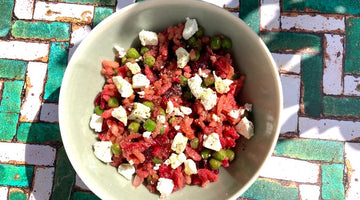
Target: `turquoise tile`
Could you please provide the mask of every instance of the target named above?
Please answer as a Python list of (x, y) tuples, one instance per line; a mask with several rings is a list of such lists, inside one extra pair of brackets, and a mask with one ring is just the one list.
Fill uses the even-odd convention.
[(333, 164), (329, 165), (323, 165), (321, 166), (322, 174), (322, 188), (321, 186), (322, 193), (322, 197), (324, 200), (337, 199), (345, 199), (344, 187), (343, 182), (343, 175), (344, 165), (342, 164)]
[(20, 191), (15, 190), (17, 191), (12, 191), (10, 192), (8, 200), (27, 200), (27, 195), (24, 193)]
[(346, 36), (345, 55), (346, 53), (345, 60), (345, 64), (344, 71), (348, 73), (356, 74), (360, 74), (360, 64), (359, 66), (360, 60), (360, 18), (349, 17), (346, 21)]
[(299, 11), (303, 11), (305, 7), (305, 0), (283, 0), (283, 11), (292, 11), (296, 10)]
[(94, 4), (104, 6), (115, 6), (116, 2), (116, 0), (60, 0), (60, 2), (74, 3), (87, 4)]
[(360, 99), (353, 97), (348, 97), (344, 98), (340, 97), (324, 96), (324, 113), (325, 115), (338, 116), (344, 116), (359, 117), (360, 115)]
[(309, 8), (313, 10), (325, 13), (329, 13), (352, 14), (360, 14), (360, 0), (306, 0), (305, 3), (306, 8)]
[(249, 25), (252, 30), (254, 30), (258, 35), (260, 31), (260, 18), (259, 5), (259, 1), (257, 0), (241, 0), (240, 6), (239, 13), (240, 18), (247, 24)]
[(19, 128), (18, 126), (17, 137), (18, 141), (30, 143), (42, 143), (61, 142), (61, 138), (59, 126), (58, 124), (42, 123), (20, 123)]
[(59, 97), (59, 93), (62, 80), (67, 64), (69, 43), (67, 42), (51, 42), (50, 46), (50, 50), (48, 66), (48, 78), (45, 85), (44, 99), (48, 102), (57, 102)]
[(105, 7), (96, 7), (95, 10), (93, 22), (93, 27), (94, 27), (98, 24), (103, 20), (112, 14), (115, 11), (111, 8)]
[(20, 112), (21, 102), (21, 95), (24, 83), (24, 81), (5, 81), (3, 85), (3, 92), (1, 101), (0, 106), (0, 112), (18, 113)]
[(0, 0), (0, 14), (1, 12), (0, 19), (0, 37), (3, 37), (7, 35), (11, 28), (11, 24), (12, 12), (14, 5), (14, 0)]
[(57, 22), (49, 22), (51, 23), (43, 22), (30, 22), (18, 20), (16, 21), (15, 21), (12, 27), (11, 34), (16, 38), (23, 38), (42, 39), (46, 39), (65, 40), (69, 39), (70, 35), (70, 30), (71, 28), (69, 23)]
[(0, 77), (2, 78), (9, 79), (24, 80), (26, 71), (27, 62), (22, 61), (12, 60), (0, 59)]
[(19, 114), (13, 113), (0, 113), (0, 141), (11, 141), (16, 133), (16, 129), (19, 116)]
[(25, 187), (27, 188), (31, 186), (32, 182), (32, 179), (34, 168), (33, 166), (26, 166), (22, 165), (18, 166), (9, 164), (0, 164), (0, 185), (3, 186)]
[(100, 200), (100, 198), (99, 198), (95, 195), (90, 193), (79, 191), (75, 191), (77, 192), (74, 192), (73, 196), (73, 200)]

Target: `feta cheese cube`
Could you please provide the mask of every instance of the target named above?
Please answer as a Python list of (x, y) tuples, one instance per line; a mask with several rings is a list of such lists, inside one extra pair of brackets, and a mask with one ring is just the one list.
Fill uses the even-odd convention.
[(166, 117), (162, 115), (158, 115), (157, 117), (157, 121), (156, 119), (157, 123), (162, 123), (162, 124), (166, 122)]
[(115, 50), (119, 53), (118, 54), (119, 58), (123, 58), (126, 54), (126, 50), (123, 48), (117, 45), (114, 45)]
[(188, 85), (191, 91), (191, 92), (195, 97), (195, 98), (199, 99), (201, 96), (202, 91), (203, 93), (204, 88), (201, 87), (202, 80), (200, 76), (196, 74), (195, 75), (195, 76), (191, 78), (188, 79)]
[(192, 109), (188, 107), (182, 106), (180, 106), (180, 109), (182, 113), (186, 115), (190, 115), (192, 113)]
[(196, 19), (191, 19), (187, 17), (186, 20), (185, 26), (182, 34), (184, 39), (187, 40), (191, 37), (198, 31), (198, 27)]
[(139, 88), (144, 88), (150, 85), (150, 81), (148, 80), (146, 76), (140, 73), (139, 74), (135, 74), (132, 78), (132, 86), (134, 89)]
[(130, 120), (134, 120), (139, 122), (143, 122), (150, 117), (151, 113), (149, 112), (151, 111), (150, 108), (140, 103), (134, 103), (134, 108), (128, 118)]
[(203, 146), (209, 149), (216, 150), (214, 151), (219, 151), (222, 147), (220, 142), (219, 135), (216, 133), (211, 133), (211, 134), (207, 136), (205, 134), (204, 137)]
[(94, 129), (95, 132), (101, 132), (102, 130), (103, 118), (101, 116), (94, 114), (92, 114), (90, 122), (90, 126), (93, 130)]
[(142, 32), (141, 30), (139, 34), (139, 38), (141, 42), (142, 47), (143, 46), (152, 45), (158, 45), (158, 38), (156, 33), (155, 32), (142, 30)]
[(179, 116), (184, 117), (184, 115), (180, 110), (179, 108), (175, 107), (174, 110), (174, 114), (175, 116)]
[(189, 54), (183, 47), (179, 47), (175, 52), (177, 57), (177, 67), (180, 68), (184, 68), (187, 64), (189, 62), (190, 56), (189, 58)]
[(150, 137), (152, 134), (152, 132), (148, 131), (144, 131), (146, 132), (142, 132), (144, 133), (142, 134), (144, 138), (150, 138)]
[(161, 166), (160, 162), (159, 164), (154, 164), (156, 165), (152, 168), (155, 170), (159, 170), (160, 165)]
[(220, 116), (219, 118), (216, 114), (212, 114), (212, 119), (217, 122), (221, 122)]
[(126, 65), (129, 70), (130, 70), (132, 74), (136, 74), (142, 71), (141, 70), (141, 69), (139, 65), (137, 64), (139, 63), (134, 63), (128, 62), (124, 65)]
[(243, 135), (245, 138), (250, 139), (254, 134), (254, 127), (252, 122), (250, 121), (245, 117), (243, 118), (242, 118), (240, 122), (235, 126), (235, 128), (239, 134)]
[(143, 91), (139, 91), (141, 92), (136, 92), (138, 93), (140, 98), (144, 98), (145, 92)]
[(206, 110), (211, 110), (216, 104), (217, 100), (217, 96), (215, 91), (214, 91), (210, 88), (207, 88), (202, 91), (200, 99), (205, 109)]
[(124, 163), (125, 164), (121, 164), (118, 168), (118, 173), (125, 177), (126, 179), (131, 180), (132, 176), (135, 172), (135, 168), (134, 166), (130, 164)]
[(215, 72), (213, 72), (215, 80), (215, 88), (217, 92), (223, 94), (223, 93), (227, 93), (230, 89), (230, 87), (229, 87), (233, 82), (232, 80), (226, 79), (221, 79), (221, 77), (216, 76)]
[(172, 141), (171, 149), (177, 153), (179, 154), (183, 152), (185, 150), (187, 142), (188, 142), (188, 138), (184, 136), (183, 135), (183, 134), (179, 132), (174, 138), (173, 143)]
[(187, 175), (196, 174), (197, 174), (197, 170), (195, 162), (191, 159), (187, 159), (184, 163), (185, 167), (184, 171)]
[(164, 178), (159, 178), (158, 181), (156, 189), (160, 192), (161, 196), (161, 198), (160, 199), (170, 195), (172, 193), (174, 186), (173, 180), (172, 179)]
[(116, 108), (111, 112), (111, 114), (112, 116), (120, 121), (126, 126), (127, 126), (127, 114), (125, 109), (121, 106), (120, 106)]
[(238, 118), (240, 114), (240, 110), (231, 110), (228, 115), (233, 118), (236, 119)]
[(180, 155), (173, 153), (172, 153), (168, 159), (168, 162), (171, 166), (171, 168), (175, 169), (181, 165), (186, 159), (186, 157), (184, 153), (178, 154)]
[(95, 156), (100, 160), (103, 162), (107, 163), (112, 162), (112, 156), (113, 154), (111, 150), (112, 142), (110, 141), (98, 141), (93, 144), (94, 152)]
[(246, 103), (245, 103), (244, 107), (246, 111), (251, 112), (252, 110), (252, 104)]
[(169, 114), (173, 112), (174, 110), (174, 106), (171, 100), (170, 99), (167, 103), (166, 113)]
[(178, 125), (173, 128), (176, 130), (180, 130), (180, 126)]
[(125, 98), (129, 97), (133, 94), (133, 90), (130, 83), (124, 79), (120, 76), (114, 76), (112, 79), (118, 90), (122, 97)]

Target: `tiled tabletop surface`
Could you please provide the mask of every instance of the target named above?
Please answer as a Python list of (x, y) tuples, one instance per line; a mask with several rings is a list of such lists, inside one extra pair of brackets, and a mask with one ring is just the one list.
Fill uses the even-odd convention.
[[(239, 198), (246, 199), (346, 199), (351, 200), (360, 199), (360, 29), (360, 0), (239, 0), (206, 0), (218, 6), (223, 7), (242, 19), (265, 41), (278, 64), (284, 93), (284, 112), (280, 138), (273, 155), (267, 163), (258, 180)], [(136, 0), (75, 0), (0, 0), (0, 199), (22, 200), (27, 199), (99, 199), (91, 193), (74, 172), (66, 156), (60, 137), (57, 114), (59, 87), (68, 60), (82, 39), (102, 20), (117, 10), (132, 3)]]

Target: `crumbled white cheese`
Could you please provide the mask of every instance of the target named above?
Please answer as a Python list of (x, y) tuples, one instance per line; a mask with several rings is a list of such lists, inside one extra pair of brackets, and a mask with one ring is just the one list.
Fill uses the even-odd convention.
[(252, 104), (246, 103), (245, 103), (244, 107), (246, 111), (251, 112), (252, 110)]
[(204, 78), (208, 77), (208, 75), (207, 74), (203, 72), (201, 68), (199, 68), (198, 72), (199, 76), (203, 77)]
[(235, 126), (235, 128), (239, 134), (243, 135), (245, 138), (250, 139), (254, 134), (254, 127), (252, 122), (250, 121), (245, 117)]
[(177, 153), (179, 154), (183, 152), (185, 150), (188, 139), (187, 137), (183, 136), (183, 134), (179, 132), (174, 138), (173, 143), (172, 141), (171, 149)]
[(152, 168), (155, 170), (159, 170), (160, 165), (161, 166), (160, 162), (159, 164), (154, 164), (156, 165)]
[(130, 70), (132, 74), (136, 74), (142, 71), (141, 70), (141, 69), (139, 65), (137, 64), (139, 63), (134, 63), (128, 62), (124, 65), (126, 65), (129, 70)]
[(189, 53), (184, 48), (180, 47), (176, 50), (175, 54), (176, 52), (177, 60), (177, 64), (178, 68), (184, 68), (187, 64), (189, 62), (190, 56), (189, 58)]
[(118, 168), (118, 173), (125, 177), (126, 179), (131, 180), (132, 176), (135, 172), (135, 168), (134, 166), (130, 164), (124, 163), (125, 164), (121, 164)]
[(158, 45), (158, 38), (156, 33), (155, 32), (142, 30), (142, 32), (141, 30), (139, 34), (139, 38), (141, 42), (142, 47), (143, 46), (152, 45)]
[(181, 165), (186, 159), (186, 157), (184, 153), (178, 154), (172, 153), (168, 159), (168, 161), (170, 164), (172, 169), (175, 169)]
[(174, 108), (174, 114), (175, 116), (179, 116), (184, 117), (184, 113), (181, 112), (179, 108), (175, 107)]
[(144, 74), (138, 73), (139, 74), (135, 74), (132, 78), (132, 87), (136, 89), (137, 88), (144, 88), (150, 85), (150, 81), (148, 79)]
[(140, 103), (134, 103), (134, 108), (128, 118), (130, 120), (135, 120), (139, 122), (143, 122), (148, 118), (149, 118), (151, 114), (150, 111), (151, 111), (150, 108)]
[(116, 108), (111, 112), (111, 114), (112, 116), (120, 121), (126, 126), (127, 126), (127, 114), (125, 109), (121, 106), (120, 106)]
[(121, 58), (125, 56), (126, 54), (126, 50), (123, 48), (117, 45), (114, 45), (115, 50), (119, 53), (118, 54), (119, 58)]
[(221, 122), (220, 116), (219, 118), (216, 114), (212, 114), (212, 119), (217, 122)]
[(117, 89), (123, 98), (125, 98), (129, 97), (133, 94), (133, 90), (130, 83), (124, 79), (120, 76), (114, 76), (112, 79), (117, 88)]
[(170, 195), (172, 192), (174, 187), (174, 183), (172, 179), (164, 178), (159, 178), (158, 181), (156, 189), (160, 192), (161, 196), (161, 198), (160, 199)]
[(180, 130), (180, 126), (178, 125), (177, 125), (173, 128), (176, 130)]
[(186, 115), (190, 115), (192, 113), (192, 109), (188, 107), (182, 106), (180, 106), (180, 109), (182, 113)]
[(158, 123), (162, 123), (162, 124), (166, 122), (166, 117), (162, 115), (158, 115), (156, 121)]
[(112, 142), (110, 141), (98, 141), (93, 144), (94, 152), (95, 156), (100, 160), (106, 163), (112, 162), (112, 156), (113, 154), (111, 150)]
[(142, 134), (144, 138), (150, 138), (150, 137), (152, 134), (152, 132), (148, 131), (144, 131), (146, 132), (142, 132), (144, 133)]
[(196, 74), (195, 75), (195, 76), (191, 78), (188, 79), (188, 85), (192, 93), (195, 97), (195, 98), (199, 99), (201, 96), (202, 91), (203, 93), (204, 88), (201, 87), (202, 80), (200, 76)]
[(240, 110), (231, 110), (228, 115), (233, 118), (236, 119), (238, 118), (240, 114)]
[(206, 111), (207, 110), (211, 110), (216, 104), (217, 100), (217, 96), (215, 91), (214, 91), (210, 88), (206, 88), (201, 94), (200, 100), (201, 98), (201, 103), (202, 103)]
[(174, 110), (174, 106), (171, 100), (170, 99), (167, 103), (166, 113), (169, 114), (173, 112)]
[(144, 98), (145, 94), (145, 92), (143, 91), (138, 92), (136, 93), (140, 95), (139, 96), (140, 98)]
[(198, 31), (198, 27), (196, 19), (191, 19), (187, 17), (186, 20), (185, 26), (182, 34), (184, 39), (187, 40), (191, 37)]
[(141, 56), (140, 56), (134, 60), (136, 62), (143, 61), (143, 57)]
[(222, 147), (220, 142), (219, 135), (216, 133), (211, 133), (211, 134), (207, 136), (205, 135), (203, 136), (204, 140), (203, 142), (203, 146), (209, 149), (216, 150), (214, 151), (219, 151), (221, 148)]
[(130, 165), (134, 165), (134, 161), (132, 160), (130, 160), (128, 161)]
[(197, 170), (195, 162), (191, 159), (186, 159), (188, 160), (184, 161), (184, 165), (185, 167), (184, 171), (187, 175), (196, 174), (197, 174)]
[(95, 132), (101, 132), (102, 130), (103, 118), (101, 116), (94, 114), (92, 114), (90, 122), (90, 126), (93, 130), (94, 129)]
[(223, 94), (223, 93), (227, 93), (230, 89), (230, 87), (229, 87), (233, 82), (232, 80), (228, 79), (223, 79), (220, 77), (216, 76), (215, 72), (213, 72), (215, 80), (215, 88), (217, 92)]

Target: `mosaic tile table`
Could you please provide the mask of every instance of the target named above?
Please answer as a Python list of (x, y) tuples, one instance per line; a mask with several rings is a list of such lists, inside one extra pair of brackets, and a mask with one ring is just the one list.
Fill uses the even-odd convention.
[[(267, 44), (278, 65), (284, 92), (284, 112), (280, 138), (273, 155), (262, 172), (260, 178), (239, 199), (360, 199), (360, 26), (360, 0), (239, 0), (206, 0), (224, 8), (243, 19)], [(0, 0), (0, 199), (22, 200), (27, 199), (98, 199), (82, 182), (75, 173), (68, 160), (61, 142), (57, 114), (59, 89), (64, 71), (68, 60), (82, 39), (102, 20), (117, 10), (132, 3), (136, 0), (64, 0), (41, 1), (37, 0)]]

